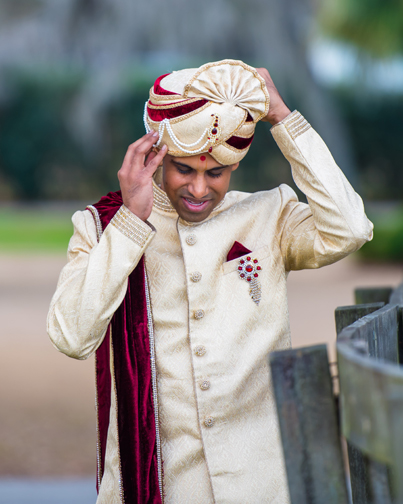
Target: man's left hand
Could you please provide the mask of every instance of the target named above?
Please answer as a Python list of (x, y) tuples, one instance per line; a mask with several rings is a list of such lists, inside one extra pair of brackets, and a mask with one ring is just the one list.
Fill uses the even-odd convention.
[(263, 68), (257, 68), (256, 70), (265, 81), (267, 89), (269, 93), (270, 99), (270, 104), (269, 111), (266, 117), (261, 120), (265, 122), (269, 122), (273, 125), (277, 124), (290, 114), (291, 112), (281, 97), (267, 69)]

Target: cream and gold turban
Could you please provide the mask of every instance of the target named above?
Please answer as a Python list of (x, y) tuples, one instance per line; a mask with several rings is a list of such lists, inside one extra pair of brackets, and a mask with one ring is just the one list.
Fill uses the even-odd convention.
[(269, 96), (264, 80), (255, 69), (240, 61), (232, 60), (224, 60), (218, 62), (208, 63), (197, 69), (187, 69), (164, 75), (158, 78), (150, 90), (150, 97), (146, 104), (144, 112), (144, 122), (147, 132), (152, 130), (159, 131), (160, 135), (155, 148), (167, 144), (169, 154), (179, 157), (188, 156), (208, 152), (218, 162), (223, 165), (230, 165), (238, 162), (246, 155), (253, 139), (256, 123), (268, 114), (269, 106)]

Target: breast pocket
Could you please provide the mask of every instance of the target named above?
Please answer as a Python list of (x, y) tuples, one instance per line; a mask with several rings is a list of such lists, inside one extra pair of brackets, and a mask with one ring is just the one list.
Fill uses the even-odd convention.
[[(235, 271), (239, 274), (245, 274), (258, 272), (263, 270), (264, 259), (270, 256), (270, 246), (264, 246), (257, 249), (240, 257), (227, 262), (223, 263), (222, 270), (223, 275), (226, 275), (230, 273)], [(246, 269), (249, 264), (252, 268), (251, 272)]]

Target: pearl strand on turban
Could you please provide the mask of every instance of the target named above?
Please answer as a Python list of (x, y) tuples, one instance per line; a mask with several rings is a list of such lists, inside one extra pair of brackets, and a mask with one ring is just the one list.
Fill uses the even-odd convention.
[(236, 163), (245, 156), (253, 139), (256, 123), (267, 114), (269, 107), (269, 95), (263, 79), (254, 68), (240, 61), (224, 60), (213, 63), (209, 63), (197, 69), (186, 69), (159, 77), (150, 91), (150, 97), (145, 106), (143, 119), (146, 131), (159, 131), (159, 141), (154, 145), (157, 149), (163, 144), (168, 145), (168, 153), (178, 157), (208, 152), (220, 163), (224, 165)]

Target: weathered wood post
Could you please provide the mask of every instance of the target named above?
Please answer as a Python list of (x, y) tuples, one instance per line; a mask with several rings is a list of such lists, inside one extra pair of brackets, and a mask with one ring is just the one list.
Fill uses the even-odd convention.
[[(366, 467), (368, 481), (365, 482), (366, 493), (359, 502), (368, 502), (372, 504), (403, 504), (403, 379), (403, 369), (395, 364), (380, 361), (367, 356), (362, 355), (354, 349), (354, 340), (344, 340), (337, 343), (340, 385), (341, 426), (343, 434), (356, 448), (366, 454), (366, 459), (370, 462)], [(379, 471), (379, 466), (392, 468), (390, 473)], [(390, 488), (388, 482), (390, 475), (391, 483)]]
[[(396, 305), (387, 305), (382, 308), (361, 318), (341, 331), (338, 335), (338, 343), (348, 343), (355, 348), (356, 353), (360, 353), (378, 360), (387, 361), (398, 364), (399, 360), (399, 347), (398, 343), (400, 311)], [(370, 459), (362, 449), (358, 449), (354, 443), (349, 442), (348, 447), (353, 504), (388, 504), (393, 502), (392, 488), (388, 466)], [(348, 387), (349, 383), (345, 380), (340, 382), (340, 388), (343, 399), (342, 387)], [(374, 393), (367, 383), (367, 387), (363, 393), (368, 396)], [(351, 441), (347, 428), (346, 438)], [(342, 360), (339, 364), (339, 372), (343, 364)], [(342, 416), (345, 405), (341, 404)], [(343, 306), (339, 311), (339, 317), (343, 310)], [(343, 430), (346, 431), (346, 425), (343, 423)], [(357, 307), (357, 313), (361, 310)], [(356, 351), (359, 344), (359, 352)]]
[(348, 504), (348, 499), (335, 403), (326, 346), (320, 345), (311, 347), (275, 352), (269, 355), (273, 386), (276, 399), (291, 502), (293, 504)]

